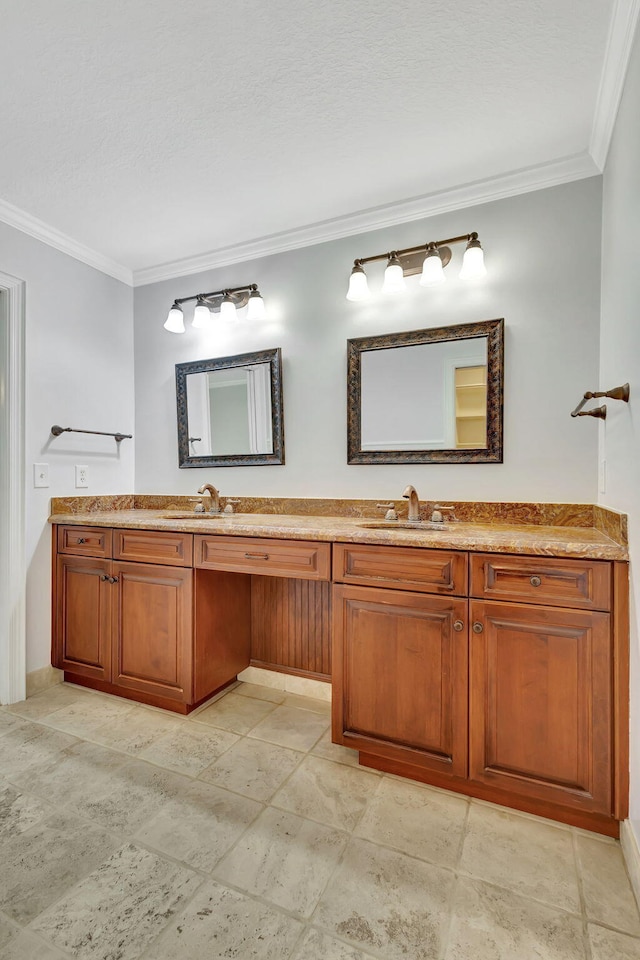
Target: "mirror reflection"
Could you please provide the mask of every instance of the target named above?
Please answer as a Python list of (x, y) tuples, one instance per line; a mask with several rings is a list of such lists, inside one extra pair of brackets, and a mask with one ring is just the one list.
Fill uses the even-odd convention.
[(186, 467), (284, 463), (284, 443), (282, 421), (281, 355), (280, 349), (176, 365), (178, 417), (179, 466)]
[(483, 322), (350, 340), (348, 344), (348, 439), (350, 463), (448, 462), (502, 462), (502, 398), (503, 320)]

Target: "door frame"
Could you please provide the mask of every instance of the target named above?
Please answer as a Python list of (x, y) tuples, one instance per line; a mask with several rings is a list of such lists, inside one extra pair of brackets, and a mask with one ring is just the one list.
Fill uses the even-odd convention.
[(25, 282), (0, 271), (0, 291), (6, 304), (6, 311), (0, 311), (0, 432), (6, 456), (0, 457), (0, 704), (9, 704), (26, 698), (26, 630), (25, 617), (26, 599), (25, 504)]

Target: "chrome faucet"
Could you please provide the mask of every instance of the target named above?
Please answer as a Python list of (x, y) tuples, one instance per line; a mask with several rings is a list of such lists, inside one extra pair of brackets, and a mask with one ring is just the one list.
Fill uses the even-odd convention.
[(215, 514), (220, 513), (219, 491), (212, 484), (206, 483), (201, 486), (198, 491), (199, 494), (203, 494), (207, 491), (210, 495), (210, 503), (209, 512)]
[(405, 489), (402, 495), (405, 498), (409, 500), (407, 521), (416, 523), (421, 521), (419, 501), (418, 495), (414, 487), (409, 484)]

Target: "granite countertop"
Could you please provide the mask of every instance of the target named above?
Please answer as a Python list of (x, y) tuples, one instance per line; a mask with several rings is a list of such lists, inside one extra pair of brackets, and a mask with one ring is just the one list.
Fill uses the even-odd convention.
[(592, 526), (551, 525), (503, 522), (446, 522), (442, 528), (394, 529), (393, 522), (382, 529), (373, 529), (363, 526), (377, 521), (371, 518), (360, 517), (243, 513), (210, 516), (194, 514), (185, 518), (185, 510), (153, 509), (120, 509), (85, 512), (53, 512), (49, 519), (50, 523), (166, 531), (170, 530), (187, 533), (318, 541), (330, 541), (462, 550), (468, 551), (614, 560), (628, 560), (628, 548)]

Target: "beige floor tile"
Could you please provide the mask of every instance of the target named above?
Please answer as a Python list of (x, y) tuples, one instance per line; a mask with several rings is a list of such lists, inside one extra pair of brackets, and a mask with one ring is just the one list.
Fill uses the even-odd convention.
[(62, 683), (54, 686), (24, 701), (13, 704), (5, 709), (24, 718), (35, 720), (45, 719), (48, 715), (83, 699), (97, 697), (94, 693)]
[(93, 695), (81, 699), (48, 715), (46, 719), (47, 725), (71, 734), (88, 739), (92, 739), (94, 734), (103, 726), (111, 723), (130, 714), (135, 715), (137, 708), (130, 701)]
[(633, 935), (640, 935), (640, 921), (637, 908), (625, 867), (620, 846), (602, 842), (585, 836), (576, 836), (586, 910), (589, 919), (611, 926)]
[(91, 958), (102, 960), (135, 960), (165, 925), (167, 921), (197, 889), (202, 879), (186, 869), (163, 860), (154, 854), (127, 844), (118, 850), (97, 869), (80, 882), (49, 910), (40, 915), (30, 928), (80, 960)]
[(305, 754), (272, 744), (244, 737), (234, 745), (218, 760), (201, 773), (200, 779), (214, 783), (227, 789), (262, 802), (268, 802), (276, 791), (300, 762)]
[(461, 878), (456, 889), (453, 911), (453, 917), (445, 960), (537, 960), (586, 960), (586, 956), (581, 919), (550, 907), (515, 895), (509, 891), (478, 881)]
[(34, 794), (58, 806), (64, 806), (79, 797), (86, 795), (88, 791), (93, 795), (110, 790), (113, 773), (128, 762), (126, 757), (106, 748), (89, 742), (75, 741), (73, 746), (63, 753), (31, 766), (23, 773), (13, 778), (13, 783), (20, 789)]
[(3, 956), (2, 951), (6, 944), (17, 935), (20, 929), (17, 924), (16, 924), (7, 917), (1, 914), (0, 915), (0, 957)]
[(177, 774), (140, 760), (127, 759), (123, 765), (113, 771), (107, 781), (94, 782), (86, 781), (70, 802), (68, 809), (77, 811), (79, 815), (117, 833), (130, 836), (159, 812), (167, 802), (180, 796), (192, 781)]
[(380, 782), (380, 778), (363, 771), (314, 756), (308, 756), (274, 797), (272, 803), (276, 806), (342, 830), (351, 831), (356, 827), (367, 804), (373, 796)]
[(193, 717), (191, 722), (209, 724), (218, 728), (240, 734), (245, 734), (249, 731), (266, 716), (273, 711), (276, 705), (272, 702), (261, 700), (240, 695), (233, 691), (196, 714)]
[(78, 739), (67, 734), (30, 722), (10, 730), (0, 738), (0, 769), (6, 779), (11, 780), (37, 764), (44, 764), (60, 757), (61, 753), (77, 743)]
[(138, 756), (161, 737), (174, 731), (180, 730), (186, 724), (185, 720), (169, 716), (158, 711), (138, 707), (134, 707), (130, 712), (102, 726), (93, 733), (91, 738), (97, 742), (116, 750), (121, 751), (134, 756)]
[(240, 682), (233, 692), (239, 695), (270, 702), (277, 704), (282, 703), (286, 697), (286, 693), (282, 690), (267, 687), (256, 684), (244, 682)]
[(329, 720), (325, 716), (297, 708), (282, 705), (276, 707), (269, 715), (251, 730), (250, 736), (286, 747), (299, 750), (306, 751), (313, 747), (320, 737), (329, 727)]
[(497, 808), (472, 802), (459, 868), (462, 872), (509, 889), (515, 892), (572, 912), (580, 912), (580, 899), (571, 832), (540, 821), (519, 816)]
[(414, 859), (363, 840), (354, 839), (350, 843), (313, 916), (314, 924), (333, 931), (339, 936), (387, 960), (435, 960), (441, 956), (448, 922), (448, 907), (455, 875), (450, 871)]
[(7, 708), (0, 708), (0, 737), (12, 730), (14, 730), (26, 724), (26, 720), (12, 713), (8, 712)]
[(401, 781), (382, 778), (378, 788), (355, 832), (357, 836), (398, 849), (409, 854), (444, 866), (455, 867), (458, 860), (469, 804), (463, 797)]
[(37, 798), (25, 795), (10, 785), (0, 787), (0, 846), (4, 841), (27, 831), (40, 822), (53, 812), (53, 807)]
[(294, 955), (293, 960), (367, 960), (372, 955), (363, 953), (360, 949), (356, 948), (312, 928), (304, 939), (298, 950)]
[(248, 830), (229, 854), (223, 859), (214, 872), (215, 878), (267, 899), (274, 904), (308, 917), (315, 907), (349, 839), (346, 834), (283, 811), (267, 808)]
[(191, 724), (184, 724), (160, 737), (142, 751), (141, 758), (186, 775), (197, 776), (238, 741), (238, 735), (228, 731)]
[(588, 924), (588, 929), (591, 948), (592, 960), (640, 960), (640, 939), (592, 924)]
[(135, 839), (199, 870), (210, 872), (261, 811), (262, 805), (252, 800), (237, 796), (208, 783), (190, 781), (177, 798), (166, 801), (158, 813), (138, 830)]
[(145, 955), (150, 960), (242, 960), (288, 960), (302, 929), (300, 922), (268, 906), (218, 884), (205, 883), (185, 910), (172, 919), (166, 930), (152, 945)]
[(22, 930), (10, 941), (1, 954), (3, 960), (68, 960), (68, 954), (62, 952), (55, 947), (45, 942), (27, 930)]
[(287, 693), (283, 702), (285, 706), (295, 707), (317, 713), (330, 718), (331, 714), (331, 706), (330, 702), (310, 697)]
[(64, 814), (56, 814), (26, 832), (6, 842), (2, 848), (2, 869), (0, 873), (0, 907), (7, 916), (24, 926), (91, 871), (117, 847), (117, 841), (106, 833), (87, 824), (79, 825), (75, 817)]
[[(329, 728), (310, 752), (314, 755), (320, 756), (326, 759), (345, 764), (350, 766), (359, 767), (359, 755), (358, 751), (341, 745), (332, 743), (331, 738), (331, 731)], [(367, 769), (371, 773), (380, 776), (379, 772)]]

